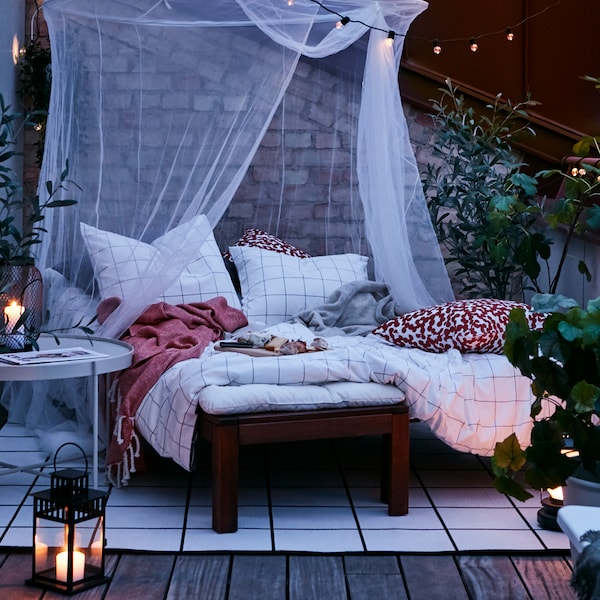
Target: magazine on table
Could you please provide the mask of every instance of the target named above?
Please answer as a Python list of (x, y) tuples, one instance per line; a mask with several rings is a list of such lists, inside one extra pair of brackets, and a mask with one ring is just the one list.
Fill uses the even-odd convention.
[(70, 347), (68, 348), (61, 348), (33, 351), (19, 352), (0, 354), (0, 361), (14, 365), (25, 365), (56, 362), (73, 361), (105, 357), (109, 356), (83, 347)]

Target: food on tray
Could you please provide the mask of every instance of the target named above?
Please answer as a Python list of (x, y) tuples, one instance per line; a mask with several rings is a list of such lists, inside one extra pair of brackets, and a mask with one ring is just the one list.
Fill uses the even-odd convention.
[(329, 348), (327, 341), (323, 338), (315, 337), (310, 344), (302, 340), (290, 340), (284, 337), (278, 336), (252, 333), (248, 333), (241, 336), (220, 342), (219, 346), (222, 350), (229, 348), (243, 350), (265, 350), (276, 354), (289, 355), (325, 350)]
[(282, 344), (279, 349), (279, 353), (283, 355), (293, 355), (307, 352), (307, 343), (301, 340), (292, 341), (294, 340), (289, 340)]
[(319, 337), (315, 337), (310, 345), (312, 349), (319, 350), (324, 350), (328, 349), (329, 346), (327, 340), (323, 338)]
[(278, 352), (284, 344), (288, 342), (287, 338), (282, 337), (278, 336), (273, 336), (268, 342), (264, 344), (264, 348), (271, 351)]

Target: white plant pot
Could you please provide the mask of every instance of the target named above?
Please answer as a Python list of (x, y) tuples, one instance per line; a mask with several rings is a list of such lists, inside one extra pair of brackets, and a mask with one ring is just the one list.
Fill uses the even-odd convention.
[(567, 485), (563, 486), (564, 507), (558, 511), (558, 522), (562, 530), (567, 536), (570, 542), (571, 556), (573, 565), (586, 544), (580, 541), (580, 536), (590, 529), (600, 529), (600, 483), (592, 482), (573, 476), (567, 479)]
[(600, 507), (600, 483), (592, 482), (572, 476), (567, 479), (567, 485), (563, 487), (564, 505), (580, 505)]

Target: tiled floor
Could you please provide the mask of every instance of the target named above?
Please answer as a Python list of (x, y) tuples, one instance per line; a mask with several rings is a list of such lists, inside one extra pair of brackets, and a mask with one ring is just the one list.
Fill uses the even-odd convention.
[[(209, 474), (205, 464), (192, 476), (168, 461), (162, 460), (154, 471), (135, 474), (129, 487), (110, 490), (106, 516), (108, 549), (183, 551), (302, 551), (327, 552), (380, 551), (384, 552), (505, 551), (568, 550), (568, 540), (563, 534), (539, 529), (536, 520), (539, 498), (523, 503), (513, 501), (495, 491), (491, 483), (487, 459), (455, 452), (434, 437), (422, 423), (411, 423), (411, 481), (409, 514), (401, 517), (388, 517), (385, 505), (378, 500), (380, 439), (372, 438), (244, 447), (241, 468), (239, 530), (233, 534), (216, 534), (211, 528)], [(28, 493), (49, 487), (49, 479), (26, 473), (0, 474), (0, 547), (26, 547), (31, 545), (32, 501)], [(0, 432), (0, 461), (23, 464), (42, 459), (35, 438), (25, 436), (21, 428), (8, 423)]]

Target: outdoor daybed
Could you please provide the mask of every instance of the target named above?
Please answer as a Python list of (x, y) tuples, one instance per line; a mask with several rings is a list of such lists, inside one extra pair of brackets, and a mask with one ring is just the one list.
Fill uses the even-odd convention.
[[(384, 285), (367, 279), (367, 258), (352, 254), (311, 257), (274, 236), (252, 229), (229, 249), (240, 280), (241, 302), (211, 233), (181, 277), (128, 330), (124, 338), (137, 348), (133, 366), (118, 377), (119, 412), (108, 460), (108, 474), (116, 484), (126, 484), (135, 469), (138, 433), (162, 456), (171, 458), (187, 470), (194, 469), (197, 435), (213, 443), (214, 499), (214, 529), (233, 532), (237, 522), (237, 462), (240, 445), (272, 441), (378, 434), (391, 438), (391, 453), (387, 453), (381, 497), (390, 499), (389, 514), (404, 514), (408, 508), (408, 416), (425, 421), (442, 440), (461, 451), (490, 456), (496, 443), (514, 431), (525, 442), (530, 432), (531, 384), (501, 354), (504, 330), (509, 311), (518, 303), (485, 299), (456, 301), (402, 314)], [(99, 310), (103, 318), (138, 288), (136, 259), (156, 258), (157, 248), (82, 224), (82, 232), (103, 300)], [(288, 355), (258, 349), (220, 348), (220, 340), (246, 338), (251, 333), (303, 341), (310, 348), (316, 338), (326, 339), (326, 349)], [(200, 229), (207, 225), (203, 216), (190, 221)]]

